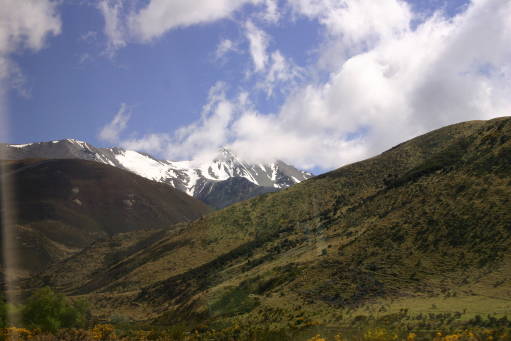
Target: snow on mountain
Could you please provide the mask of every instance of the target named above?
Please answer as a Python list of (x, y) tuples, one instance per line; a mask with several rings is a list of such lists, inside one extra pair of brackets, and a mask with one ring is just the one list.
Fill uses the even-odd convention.
[(231, 151), (225, 148), (221, 148), (216, 156), (212, 161), (203, 163), (194, 167), (190, 161), (179, 161), (159, 160), (148, 154), (120, 148), (97, 148), (85, 142), (73, 139), (63, 140), (16, 145), (0, 144), (0, 155), (5, 159), (42, 158), (78, 158), (100, 162), (128, 170), (141, 176), (152, 180), (168, 184), (193, 196), (199, 196), (205, 188), (211, 189), (208, 183), (223, 181), (236, 177), (244, 178), (256, 185), (268, 188), (280, 189), (285, 188), (311, 177), (312, 174), (299, 170), (281, 161), (265, 164), (252, 164), (244, 161)]

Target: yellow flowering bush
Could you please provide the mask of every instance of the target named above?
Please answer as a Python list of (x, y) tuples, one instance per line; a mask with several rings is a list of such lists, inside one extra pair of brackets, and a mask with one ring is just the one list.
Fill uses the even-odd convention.
[(115, 330), (113, 326), (109, 324), (99, 324), (101, 325), (96, 325), (92, 330), (92, 337), (94, 340), (105, 341), (109, 341), (116, 340), (116, 335)]
[(392, 341), (397, 340), (398, 337), (397, 334), (391, 332), (384, 328), (374, 328), (376, 329), (371, 329), (366, 332), (363, 337), (363, 341)]
[(23, 328), (11, 327), (7, 327), (9, 328), (5, 328), (0, 331), (0, 335), (2, 340), (10, 341), (21, 340), (27, 340), (31, 339), (33, 335), (31, 331), (27, 329)]
[(416, 336), (418, 336), (414, 333), (412, 332), (408, 334), (406, 340), (409, 341), (414, 341), (416, 340)]

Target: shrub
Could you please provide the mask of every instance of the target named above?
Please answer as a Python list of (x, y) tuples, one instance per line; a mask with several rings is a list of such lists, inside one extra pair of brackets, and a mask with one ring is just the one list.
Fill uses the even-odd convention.
[(384, 328), (374, 328), (376, 329), (371, 329), (367, 331), (366, 332), (363, 336), (363, 340), (366, 341), (394, 341), (398, 339), (398, 337), (395, 333), (388, 330)]
[(115, 340), (117, 339), (114, 326), (109, 324), (101, 324), (95, 326), (92, 331), (92, 336), (94, 340), (105, 341)]
[(86, 304), (82, 301), (78, 301), (72, 302), (64, 296), (53, 292), (50, 288), (46, 287), (34, 292), (32, 296), (27, 301), (22, 310), (22, 320), (26, 327), (33, 329), (40, 329), (46, 332), (54, 332), (61, 328), (79, 328), (84, 327), (87, 321), (88, 311)]

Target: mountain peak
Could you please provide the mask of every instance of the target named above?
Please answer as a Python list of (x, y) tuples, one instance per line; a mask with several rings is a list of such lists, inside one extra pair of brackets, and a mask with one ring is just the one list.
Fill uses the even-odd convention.
[(226, 160), (239, 159), (238, 155), (235, 152), (228, 148), (224, 146), (221, 146), (218, 150), (217, 155), (213, 161), (222, 160)]
[(208, 183), (215, 183), (228, 180), (235, 177), (244, 178), (256, 185), (267, 188), (280, 189), (288, 187), (311, 177), (311, 174), (297, 169), (280, 161), (272, 163), (252, 163), (244, 160), (233, 151), (225, 146), (220, 147), (216, 157), (210, 161), (196, 165), (189, 161), (180, 161), (160, 160), (148, 154), (119, 148), (97, 148), (85, 142), (75, 139), (69, 138), (62, 140), (21, 145), (0, 145), (0, 149), (6, 149), (4, 155), (8, 155), (12, 159), (35, 158), (60, 159), (67, 159), (71, 158), (95, 161), (130, 171), (151, 180), (167, 184), (192, 196), (197, 196), (206, 188)]

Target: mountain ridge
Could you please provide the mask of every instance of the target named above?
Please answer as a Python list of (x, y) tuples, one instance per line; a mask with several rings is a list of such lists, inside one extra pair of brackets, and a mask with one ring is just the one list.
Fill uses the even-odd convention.
[[(21, 160), (2, 161), (2, 176), (10, 181), (12, 189), (11, 207), (15, 208), (14, 217), (15, 225), (16, 245), (2, 244), (9, 248), (20, 247), (24, 256), (19, 268), (34, 271), (77, 252), (88, 246), (96, 240), (124, 232), (142, 229), (164, 229), (181, 222), (194, 220), (211, 211), (210, 207), (199, 200), (166, 185), (152, 181), (122, 169), (101, 163), (78, 159), (25, 159)], [(2, 215), (5, 208), (0, 205)]]
[[(15, 145), (9, 144), (0, 144), (0, 155), (5, 159), (43, 158), (48, 159), (75, 158), (99, 162), (130, 171), (151, 180), (167, 184), (192, 196), (208, 200), (204, 192), (206, 187), (209, 191), (213, 188), (212, 184), (236, 177), (244, 178), (262, 188), (257, 191), (252, 191), (235, 193), (232, 197), (248, 198), (260, 192), (269, 192), (271, 188), (277, 190), (288, 187), (312, 177), (311, 173), (299, 170), (279, 160), (266, 164), (245, 162), (227, 148), (220, 148), (218, 154), (209, 162), (203, 162), (197, 165), (189, 161), (174, 161), (157, 159), (149, 154), (117, 147), (107, 148), (97, 148), (86, 142), (73, 139), (64, 139), (45, 142), (39, 142)], [(227, 198), (224, 202), (220, 202), (215, 206), (220, 207), (226, 206), (225, 202), (232, 202), (232, 198)], [(225, 196), (225, 193), (212, 193), (216, 197)]]

